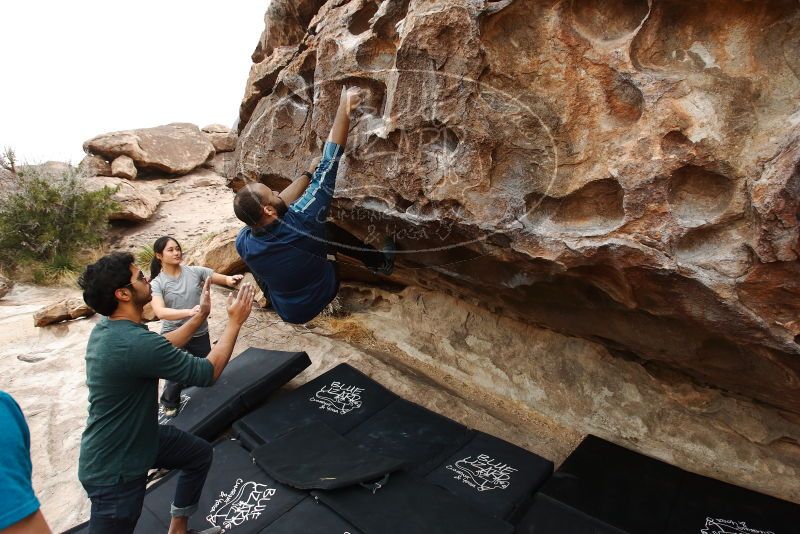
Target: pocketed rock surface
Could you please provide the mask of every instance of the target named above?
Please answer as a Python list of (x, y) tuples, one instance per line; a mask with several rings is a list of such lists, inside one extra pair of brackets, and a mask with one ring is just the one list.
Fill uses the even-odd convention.
[[(274, 0), (269, 7), (240, 110), (236, 163), (228, 176), (231, 188), (256, 179), (276, 188), (298, 174), (326, 138), (342, 84), (362, 88), (365, 99), (353, 125), (338, 180), (333, 218), (373, 244), (391, 235), (401, 250), (393, 282), (471, 298), (498, 316), (603, 344), (612, 355), (730, 395), (753, 400), (796, 422), (800, 416), (800, 274), (797, 215), (800, 202), (800, 5), (789, 0), (692, 2), (686, 0), (626, 1), (427, 0), (330, 2)], [(800, 455), (798, 440), (784, 435), (775, 443)]]

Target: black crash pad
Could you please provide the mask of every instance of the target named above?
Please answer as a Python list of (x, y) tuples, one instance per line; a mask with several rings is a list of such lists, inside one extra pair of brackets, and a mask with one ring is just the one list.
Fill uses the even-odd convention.
[(622, 530), (618, 529), (568, 506), (543, 494), (538, 494), (534, 497), (531, 507), (517, 525), (516, 534), (629, 534)]
[(736, 486), (684, 471), (678, 496), (672, 508), (665, 532), (680, 534), (684, 533), (721, 534), (735, 533), (754, 534), (770, 533), (779, 534), (800, 532), (800, 505), (792, 503)]
[(442, 487), (481, 510), (495, 517), (507, 519), (528, 502), (532, 495), (553, 472), (553, 463), (535, 454), (488, 434), (478, 432), (473, 439), (433, 471), (426, 476), (426, 480)]
[(410, 473), (399, 472), (391, 475), (383, 487), (374, 492), (359, 486), (330, 491), (315, 490), (311, 493), (334, 511), (366, 534), (510, 534), (515, 530), (509, 523), (488, 516), (475, 510), (468, 504), (441, 488), (425, 481)]
[[(235, 440), (224, 440), (214, 445), (214, 460), (205, 483), (197, 512), (189, 519), (189, 527), (201, 530), (213, 526), (222, 526), (226, 531), (239, 534), (258, 533), (305, 498), (307, 494), (279, 484), (255, 465), (249, 453)], [(174, 495), (178, 472), (174, 471), (149, 489), (145, 498), (143, 513), (136, 528), (136, 534), (150, 534), (157, 532), (166, 532), (170, 517), (169, 509)]]
[(469, 441), (474, 433), (466, 427), (450, 419), (403, 399), (397, 398), (392, 403), (345, 435), (347, 439), (367, 449), (382, 455), (403, 460), (405, 468), (420, 475), (425, 475), (439, 465), (447, 458)]
[(215, 384), (209, 387), (187, 387), (182, 391), (180, 412), (174, 417), (167, 418), (160, 407), (159, 420), (160, 424), (168, 424), (208, 440), (214, 440), (239, 417), (263, 403), (269, 395), (289, 381), (311, 364), (306, 352), (289, 352), (268, 350), (250, 347), (230, 361)]
[[(630, 534), (646, 533), (691, 534), (779, 534), (796, 532), (800, 523), (800, 506), (709, 478), (693, 474), (661, 461), (650, 458), (590, 435), (574, 451), (541, 489), (540, 493), (574, 511)], [(542, 520), (536, 516), (548, 510), (534, 507), (526, 518), (533, 524)], [(541, 529), (526, 531), (545, 534), (559, 532)]]
[(677, 495), (681, 474), (681, 470), (663, 462), (631, 451), (596, 437), (588, 436), (563, 463), (539, 491), (545, 495), (600, 521), (630, 533), (661, 533), (668, 518), (672, 503)]
[(245, 446), (251, 449), (269, 441), (293, 428), (315, 421), (322, 421), (339, 433), (343, 434), (379, 411), (398, 396), (347, 364), (340, 364), (293, 391), (271, 401), (242, 418), (233, 425), (234, 430)]
[(359, 530), (339, 516), (325, 505), (310, 497), (304, 500), (265, 529), (259, 534), (363, 534)]
[(252, 455), (258, 465), (275, 480), (298, 489), (335, 489), (375, 479), (400, 468), (403, 462), (397, 459), (386, 457), (358, 447), (321, 422), (314, 422), (294, 429), (268, 443), (253, 449)]

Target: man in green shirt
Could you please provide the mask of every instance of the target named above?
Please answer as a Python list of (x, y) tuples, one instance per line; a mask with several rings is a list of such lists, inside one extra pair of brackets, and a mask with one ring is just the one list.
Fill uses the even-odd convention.
[[(199, 312), (181, 327), (163, 336), (150, 331), (142, 322), (143, 307), (151, 298), (150, 284), (129, 253), (112, 253), (89, 265), (79, 280), (85, 302), (104, 317), (97, 323), (90, 336), (86, 353), (86, 369), (89, 394), (89, 416), (81, 443), (78, 475), (91, 500), (90, 533), (133, 533), (141, 511), (149, 468), (181, 469), (171, 511), (169, 534), (186, 534), (188, 518), (196, 509), (212, 459), (212, 448), (206, 441), (168, 425), (158, 425), (158, 379), (162, 378), (189, 385), (210, 386), (220, 375), (228, 362), (241, 326), (250, 314), (253, 292), (251, 285), (244, 285), (235, 299), (230, 295), (227, 307), (228, 321), (225, 331), (206, 359), (195, 357), (179, 348), (187, 343), (210, 312), (209, 279), (205, 283)], [(220, 532), (212, 529), (203, 532)]]

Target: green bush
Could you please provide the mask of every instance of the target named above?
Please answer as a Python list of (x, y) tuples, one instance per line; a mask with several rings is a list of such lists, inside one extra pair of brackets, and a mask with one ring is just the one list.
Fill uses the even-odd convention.
[(149, 267), (153, 258), (155, 257), (155, 253), (151, 245), (143, 245), (136, 254), (136, 263), (143, 269), (149, 271)]
[(72, 169), (56, 175), (44, 172), (34, 167), (26, 167), (25, 173), (17, 173), (13, 186), (5, 191), (0, 199), (0, 262), (12, 266), (40, 262), (50, 266), (57, 271), (69, 270), (76, 267), (76, 257), (82, 250), (102, 243), (108, 227), (108, 216), (117, 206), (111, 198), (116, 191), (107, 187), (97, 191), (87, 191), (78, 172)]

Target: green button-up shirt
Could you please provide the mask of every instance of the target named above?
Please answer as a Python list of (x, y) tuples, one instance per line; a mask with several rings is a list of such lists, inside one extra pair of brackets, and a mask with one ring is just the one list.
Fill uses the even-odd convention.
[(81, 442), (78, 477), (81, 482), (92, 485), (111, 485), (145, 476), (155, 461), (158, 447), (158, 379), (163, 378), (189, 385), (208, 386), (213, 383), (213, 366), (208, 360), (196, 357), (174, 346), (162, 336), (148, 330), (145, 325), (126, 320), (110, 320), (103, 317), (94, 328), (89, 339), (86, 354), (87, 385), (89, 390), (89, 412), (87, 424)]

